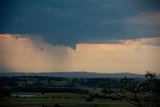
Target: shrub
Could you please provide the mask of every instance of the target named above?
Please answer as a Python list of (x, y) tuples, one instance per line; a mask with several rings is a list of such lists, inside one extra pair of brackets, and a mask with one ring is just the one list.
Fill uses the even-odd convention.
[(43, 104), (41, 107), (49, 107), (47, 106)]
[(94, 98), (88, 97), (86, 98), (86, 102), (92, 102), (94, 100), (92, 99)]
[(98, 107), (98, 105), (94, 104), (96, 105), (90, 106), (93, 107)]
[(53, 100), (55, 97), (56, 96), (52, 96)]
[(62, 107), (64, 106), (60, 106), (59, 104), (54, 104), (54, 107)]
[(68, 96), (66, 96), (65, 99), (68, 99)]

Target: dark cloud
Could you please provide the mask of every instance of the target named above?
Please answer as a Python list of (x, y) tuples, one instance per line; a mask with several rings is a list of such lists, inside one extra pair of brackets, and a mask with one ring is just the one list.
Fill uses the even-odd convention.
[[(97, 39), (127, 39), (156, 36), (159, 36), (159, 30), (152, 26), (147, 26), (137, 25), (130, 23), (123, 22), (124, 20), (142, 13), (148, 11), (160, 11), (160, 0), (1, 0), (0, 7), (0, 33), (26, 34), (37, 35), (41, 35), (44, 41), (57, 45), (66, 45), (74, 48), (76, 43), (78, 43), (84, 40), (86, 41), (92, 39), (92, 38)], [(153, 30), (153, 28), (156, 29), (158, 30)]]

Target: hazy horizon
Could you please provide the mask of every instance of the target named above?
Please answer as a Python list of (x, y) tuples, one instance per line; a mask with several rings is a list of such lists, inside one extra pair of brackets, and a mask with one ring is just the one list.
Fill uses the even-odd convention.
[[(107, 74), (117, 74), (118, 73), (122, 74), (125, 73), (123, 74), (128, 73), (135, 74), (144, 75), (147, 71), (144, 73), (135, 73), (130, 71), (126, 72), (128, 71), (124, 72), (126, 71), (113, 72), (105, 71), (107, 72), (103, 72), (89, 71), (40, 71), (34, 72), (36, 71), (31, 72), (25, 71), (0, 71), (0, 73), (27, 73), (31, 74), (34, 73), (32, 74), (37, 73), (94, 73)], [(159, 73), (156, 74), (159, 75)]]

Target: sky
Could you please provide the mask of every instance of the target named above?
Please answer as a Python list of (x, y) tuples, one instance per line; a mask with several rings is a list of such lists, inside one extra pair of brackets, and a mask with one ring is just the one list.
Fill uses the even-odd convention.
[(0, 71), (33, 72), (76, 71), (101, 72), (108, 73), (123, 72), (144, 73), (148, 70), (154, 72), (159, 73), (160, 67), (159, 68), (160, 59), (159, 55), (160, 49), (160, 0), (1, 0), (0, 5)]

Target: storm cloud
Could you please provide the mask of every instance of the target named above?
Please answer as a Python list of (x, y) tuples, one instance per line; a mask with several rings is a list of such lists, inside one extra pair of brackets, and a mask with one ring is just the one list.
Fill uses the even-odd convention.
[(75, 48), (77, 44), (84, 41), (89, 42), (93, 39), (96, 40), (127, 39), (132, 39), (148, 37), (156, 37), (160, 35), (159, 28), (160, 27), (159, 23), (160, 15), (160, 0), (0, 0), (0, 34), (6, 33), (15, 34), (25, 34), (28, 36), (38, 35), (40, 39), (41, 38), (46, 42), (55, 45), (62, 45), (69, 46)]

